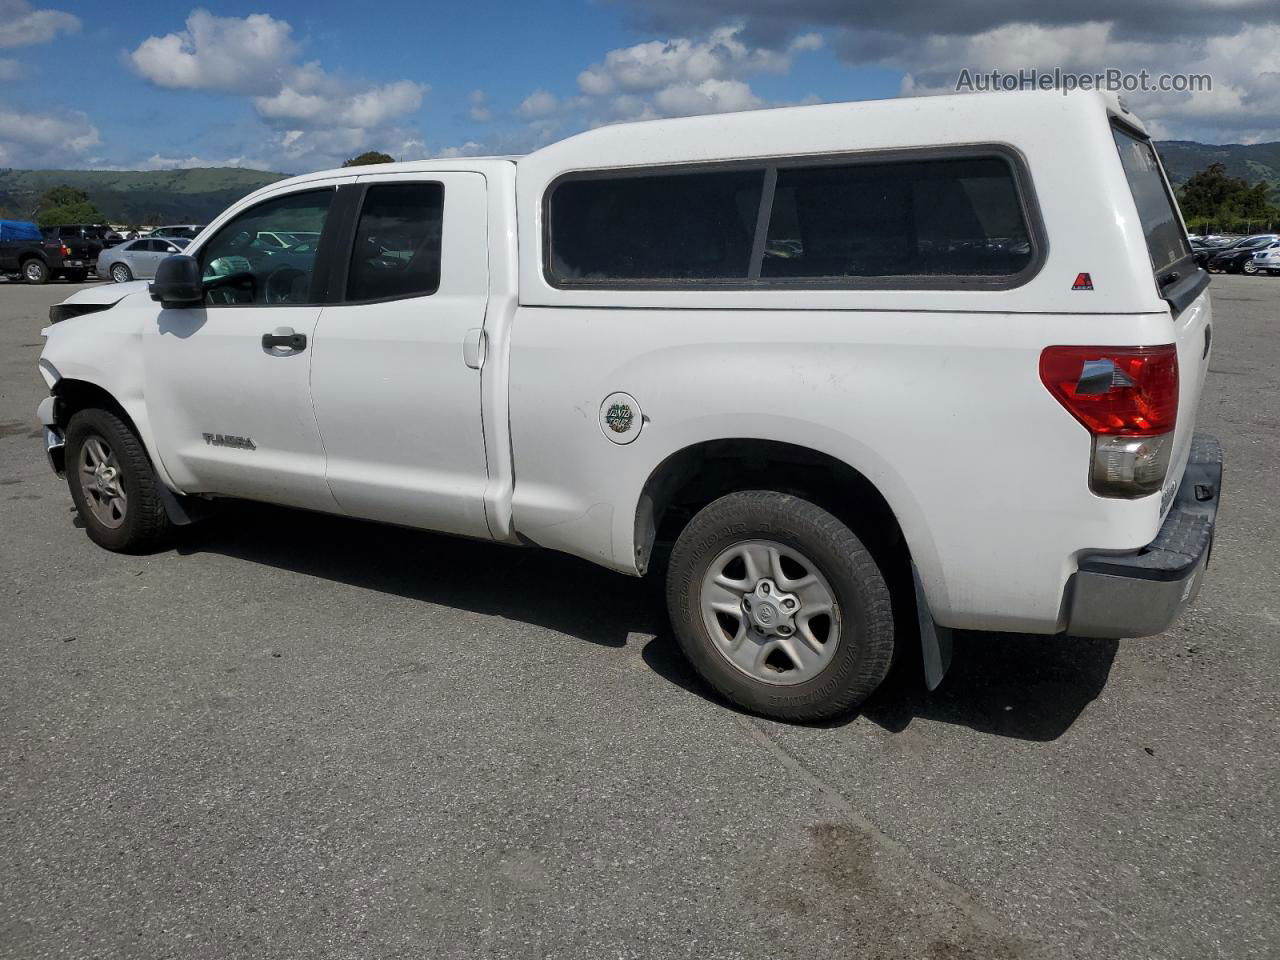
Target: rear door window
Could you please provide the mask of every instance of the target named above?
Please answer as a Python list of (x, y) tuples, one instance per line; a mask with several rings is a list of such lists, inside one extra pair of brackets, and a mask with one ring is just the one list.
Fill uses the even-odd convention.
[(1137, 137), (1118, 127), (1113, 126), (1113, 134), (1125, 174), (1138, 211), (1153, 269), (1158, 274), (1165, 271), (1183, 258), (1191, 256), (1192, 252), (1176, 207), (1163, 176), (1156, 154), (1149, 140)]
[(377, 184), (370, 186), (365, 194), (357, 226), (349, 269), (346, 296), (347, 301), (364, 301), (425, 296), (435, 293), (440, 288), (444, 186), (438, 182), (414, 182), (399, 184)]

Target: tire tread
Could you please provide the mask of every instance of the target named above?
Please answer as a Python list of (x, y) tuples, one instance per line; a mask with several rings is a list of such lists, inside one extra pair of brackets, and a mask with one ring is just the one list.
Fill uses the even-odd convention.
[[(811, 721), (828, 719), (851, 712), (877, 688), (891, 669), (894, 653), (894, 618), (890, 594), (880, 568), (860, 540), (842, 521), (818, 505), (793, 495), (766, 490), (750, 490), (728, 494), (705, 507), (686, 525), (673, 550), (667, 580), (667, 605), (678, 641), (697, 671), (722, 697), (749, 711), (791, 721)], [(851, 639), (852, 624), (846, 616), (846, 642), (856, 641), (860, 649), (849, 675), (838, 677), (836, 688), (825, 694), (795, 697), (785, 703), (761, 690), (765, 685), (744, 676), (740, 678), (718, 663), (719, 653), (709, 647), (696, 603), (690, 597), (689, 583), (699, 581), (708, 553), (732, 543), (721, 534), (732, 525), (748, 527), (753, 523), (782, 524), (809, 550), (826, 554), (831, 563), (822, 570), (837, 589), (858, 594), (863, 634)], [(741, 539), (755, 536), (744, 530)]]
[[(168, 516), (158, 489), (159, 482), (144, 446), (131, 428), (114, 412), (100, 408), (90, 408), (76, 412), (67, 427), (68, 444), (67, 473), (74, 500), (91, 539), (104, 548), (120, 552), (140, 553), (153, 551), (165, 545), (172, 535), (174, 527)], [(115, 531), (97, 527), (83, 503), (83, 494), (75, 488), (78, 481), (74, 465), (78, 457), (81, 433), (98, 433), (104, 436), (127, 472), (128, 490), (128, 516), (124, 524)]]

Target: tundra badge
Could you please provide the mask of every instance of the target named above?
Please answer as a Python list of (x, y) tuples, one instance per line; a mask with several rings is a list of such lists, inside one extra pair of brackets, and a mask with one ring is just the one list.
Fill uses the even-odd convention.
[(208, 445), (224, 446), (256, 451), (256, 445), (251, 438), (232, 435), (227, 435), (216, 433), (203, 433), (202, 437)]

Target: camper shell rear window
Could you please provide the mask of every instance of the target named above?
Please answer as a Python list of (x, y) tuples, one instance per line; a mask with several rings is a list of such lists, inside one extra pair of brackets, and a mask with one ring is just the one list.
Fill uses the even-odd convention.
[(1153, 269), (1158, 274), (1168, 270), (1180, 261), (1193, 256), (1181, 219), (1150, 140), (1130, 132), (1117, 124), (1112, 124), (1113, 135), (1142, 226)]
[(544, 272), (549, 283), (560, 288), (684, 289), (700, 286), (739, 288), (1009, 288), (1027, 281), (1038, 269), (1046, 249), (1030, 183), (1020, 158), (1004, 147), (990, 146), (814, 158), (782, 158), (750, 162), (565, 174), (550, 186), (544, 202)]

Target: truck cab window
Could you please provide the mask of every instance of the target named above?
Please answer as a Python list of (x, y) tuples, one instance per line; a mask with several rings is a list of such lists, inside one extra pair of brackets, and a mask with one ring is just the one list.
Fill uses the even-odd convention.
[(290, 305), (313, 303), (318, 299), (312, 290), (317, 243), (301, 242), (285, 245), (264, 241), (265, 236), (276, 238), (301, 234), (313, 241), (323, 228), (334, 194), (332, 189), (294, 194), (269, 200), (242, 213), (218, 231), (198, 254), (206, 291), (206, 303), (213, 305), (275, 304)]
[(435, 293), (440, 283), (444, 187), (442, 183), (417, 182), (398, 184), (378, 184), (369, 187), (365, 195), (357, 227), (349, 270), (346, 297), (349, 302), (424, 296)]

